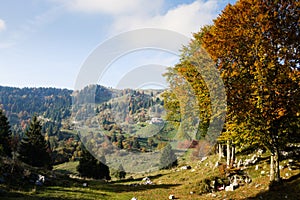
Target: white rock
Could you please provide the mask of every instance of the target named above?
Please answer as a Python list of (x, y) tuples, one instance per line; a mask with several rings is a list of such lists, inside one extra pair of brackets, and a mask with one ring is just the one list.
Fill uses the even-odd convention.
[(265, 171), (261, 171), (261, 175), (265, 175)]
[(258, 170), (259, 168), (258, 164), (257, 166), (256, 164), (255, 170)]
[(253, 155), (251, 159), (252, 161), (256, 159), (258, 157), (255, 155)]
[(261, 186), (261, 184), (257, 184), (256, 186), (255, 184), (255, 188), (257, 188)]
[(250, 162), (252, 162), (252, 164), (254, 164), (259, 160), (256, 158)]
[(289, 173), (286, 173), (285, 176), (288, 177), (289, 175)]
[(45, 176), (41, 175), (38, 175), (38, 181), (42, 182), (43, 184), (45, 181)]
[(218, 167), (219, 166), (219, 162), (218, 161), (215, 163), (215, 167)]
[(200, 161), (201, 162), (205, 161), (207, 158), (208, 157), (202, 157)]
[(135, 197), (134, 197), (130, 200), (139, 200)]
[(279, 169), (282, 170), (284, 167), (285, 166), (279, 165)]
[(234, 191), (234, 187), (231, 183), (230, 185), (225, 187), (225, 191)]
[(169, 195), (169, 199), (172, 200), (170, 199), (175, 199), (175, 196), (173, 195)]
[(248, 183), (247, 184), (251, 182), (252, 181), (251, 178), (247, 177), (246, 177), (244, 181), (246, 182), (244, 183)]

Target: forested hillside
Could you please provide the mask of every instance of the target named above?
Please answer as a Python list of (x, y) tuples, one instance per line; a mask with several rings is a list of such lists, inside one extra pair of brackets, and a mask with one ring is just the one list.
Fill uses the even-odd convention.
[[(98, 136), (99, 131), (112, 138), (112, 142), (123, 145), (127, 148), (138, 147), (151, 148), (155, 145), (153, 141), (149, 145), (141, 143), (141, 147), (136, 137), (141, 134), (145, 134), (141, 127), (145, 127), (146, 132), (157, 130), (156, 126), (145, 122), (150, 120), (154, 117), (161, 117), (163, 112), (163, 102), (158, 96), (163, 90), (136, 90), (130, 89), (118, 90), (97, 85), (90, 85), (79, 91), (72, 92), (72, 90), (52, 88), (26, 88), (0, 87), (0, 109), (3, 110), (8, 119), (15, 141), (20, 141), (24, 136), (29, 127), (30, 121), (35, 115), (41, 123), (41, 132), (45, 137), (51, 151), (52, 159), (54, 164), (66, 162), (70, 160), (75, 160), (80, 157), (81, 153), (79, 134), (79, 129), (75, 128), (75, 124), (81, 124), (89, 127), (89, 137)], [(91, 119), (86, 119), (86, 112), (92, 113)], [(133, 134), (137, 132), (138, 135)]]
[(65, 118), (70, 116), (71, 98), (72, 91), (67, 89), (45, 88), (22, 88), (6, 87), (0, 86), (0, 108), (4, 110), (14, 131), (20, 131), (20, 128), (24, 128), (25, 125), (31, 117), (35, 114), (41, 116), (49, 121), (56, 122), (57, 125), (61, 123), (61, 120)]

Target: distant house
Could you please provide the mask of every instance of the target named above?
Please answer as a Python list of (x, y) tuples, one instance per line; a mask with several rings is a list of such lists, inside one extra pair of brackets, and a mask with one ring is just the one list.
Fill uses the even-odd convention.
[(165, 121), (161, 118), (152, 118), (150, 122), (148, 123), (151, 124), (163, 124), (164, 122)]

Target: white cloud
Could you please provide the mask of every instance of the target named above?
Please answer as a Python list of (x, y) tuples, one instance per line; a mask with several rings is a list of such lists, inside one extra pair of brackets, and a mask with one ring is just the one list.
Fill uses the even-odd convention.
[(174, 8), (163, 11), (164, 4), (164, 0), (91, 0), (51, 0), (58, 2), (64, 2), (65, 6), (70, 10), (88, 13), (98, 13), (110, 15), (114, 20), (111, 26), (112, 33), (121, 32), (141, 28), (162, 28), (172, 30), (190, 36), (192, 32), (197, 32), (201, 26), (212, 23), (212, 19), (216, 17), (221, 5), (225, 2), (221, 0), (196, 0), (189, 4), (181, 4)]
[(6, 24), (4, 20), (2, 19), (0, 19), (0, 32), (6, 29)]
[(167, 11), (164, 15), (148, 16), (125, 16), (121, 18), (116, 18), (115, 22), (113, 25), (114, 31), (122, 31), (134, 29), (139, 28), (151, 27), (156, 28), (162, 28), (171, 30), (179, 32), (188, 36), (190, 36), (192, 32), (197, 32), (201, 26), (209, 24), (213, 21), (211, 20), (216, 17), (219, 6), (218, 5), (218, 1), (214, 0), (205, 1), (196, 1), (190, 4), (184, 4), (172, 9)]
[[(76, 11), (78, 11), (90, 13), (102, 13), (116, 16), (117, 15), (119, 16), (124, 14), (129, 15), (133, 13), (151, 12), (156, 11), (156, 13), (160, 7), (161, 9), (162, 3), (163, 5), (163, 0), (63, 0), (64, 4), (70, 9)], [(60, 0), (53, 0), (59, 2), (63, 2)]]

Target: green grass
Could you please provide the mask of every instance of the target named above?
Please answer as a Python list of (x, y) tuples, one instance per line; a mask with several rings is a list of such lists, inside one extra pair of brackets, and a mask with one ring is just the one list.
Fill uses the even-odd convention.
[(77, 165), (78, 167), (79, 161), (74, 161), (76, 162), (69, 162), (57, 165), (53, 167), (53, 170), (60, 173), (67, 174), (78, 174), (78, 172), (76, 170)]
[[(207, 194), (199, 195), (200, 189), (199, 183), (206, 178), (220, 176), (219, 169), (214, 167), (217, 157), (216, 155), (210, 157), (202, 163), (195, 161), (191, 161), (187, 158), (179, 165), (191, 165), (193, 170), (180, 170), (180, 167), (169, 170), (164, 170), (151, 173), (137, 174), (130, 180), (113, 181), (108, 183), (102, 181), (69, 179), (67, 178), (56, 180), (56, 186), (47, 186), (37, 187), (31, 186), (26, 190), (13, 190), (9, 193), (0, 194), (0, 199), (18, 200), (29, 199), (78, 199), (82, 200), (89, 199), (129, 200), (133, 197), (137, 197), (139, 200), (168, 199), (169, 194), (174, 194), (176, 198), (185, 200), (192, 199), (233, 199), (237, 200), (248, 199), (292, 199), (299, 199), (300, 193), (300, 168), (291, 171), (285, 168), (281, 171), (281, 175), (285, 177), (283, 185), (269, 189), (269, 177), (266, 175), (260, 175), (261, 170), (269, 171), (268, 156), (259, 163), (260, 169), (255, 171), (255, 165), (245, 170), (253, 179), (252, 183), (243, 186), (232, 192), (221, 191), (215, 193), (216, 197), (211, 197), (211, 194)], [(76, 166), (76, 162), (56, 166), (54, 170), (62, 170), (71, 171)], [(143, 185), (132, 186), (129, 184), (140, 184), (144, 176), (148, 176), (153, 181), (154, 185)], [(83, 187), (82, 182), (88, 182), (88, 187)], [(289, 172), (289, 177), (284, 175)], [(2, 186), (0, 184), (0, 192)]]

